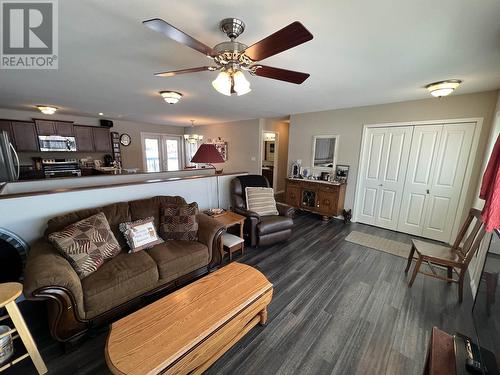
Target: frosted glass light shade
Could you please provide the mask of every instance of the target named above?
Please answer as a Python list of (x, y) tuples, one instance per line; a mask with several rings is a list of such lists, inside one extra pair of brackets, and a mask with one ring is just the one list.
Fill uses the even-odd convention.
[(233, 74), (234, 90), (237, 94), (238, 96), (243, 95), (251, 91), (250, 86), (250, 84), (244, 75), (242, 71), (238, 71)]
[(212, 81), (212, 86), (213, 86), (215, 90), (224, 95), (230, 96), (231, 94), (231, 76), (225, 71), (221, 71), (218, 75), (214, 81)]
[(44, 114), (50, 115), (54, 114), (57, 110), (57, 108), (55, 107), (39, 105), (37, 105), (37, 108)]
[(457, 80), (455, 79), (453, 80), (442, 81), (438, 82), (432, 83), (426, 86), (427, 90), (435, 97), (441, 97), (446, 96), (450, 94), (461, 84), (461, 80)]
[(177, 92), (171, 91), (161, 91), (160, 94), (163, 98), (168, 104), (176, 104), (182, 98), (182, 94)]

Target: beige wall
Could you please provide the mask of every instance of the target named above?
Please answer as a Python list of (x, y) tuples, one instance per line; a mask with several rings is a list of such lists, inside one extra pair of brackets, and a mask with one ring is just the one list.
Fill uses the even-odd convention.
[[(141, 141), (140, 133), (144, 132), (180, 135), (184, 133), (183, 127), (142, 123), (118, 120), (113, 120), (114, 125), (111, 130), (121, 133), (127, 133), (131, 136), (132, 142), (128, 147), (122, 147), (123, 168), (134, 168), (143, 169)], [(99, 118), (56, 114), (51, 116), (45, 115), (35, 111), (23, 111), (0, 108), (0, 119), (4, 119), (30, 121), (34, 118), (44, 118), (52, 120), (61, 120), (72, 121), (76, 124), (84, 125), (99, 126)], [(104, 154), (100, 153), (67, 153), (68, 157), (80, 159), (89, 156), (95, 159), (102, 159)], [(20, 153), (21, 162), (26, 164), (31, 162), (31, 157), (38, 156), (49, 157), (53, 154), (43, 153)], [(60, 153), (56, 154), (61, 157)]]
[[(484, 202), (483, 200), (479, 198), (479, 193), (482, 181), (482, 176), (485, 170), (495, 143), (500, 133), (500, 91), (499, 91), (493, 117), (493, 123), (486, 143), (486, 151), (484, 154), (481, 171), (478, 179), (474, 198), (473, 207), (482, 209)], [(480, 279), (483, 265), (490, 242), (493, 235), (493, 241), (498, 241), (497, 237), (491, 233), (487, 233), (484, 238), (477, 256), (472, 258), (469, 268), (471, 283), (471, 288), (474, 295), (475, 295)], [(495, 250), (495, 246), (491, 244), (491, 250)]]
[(453, 95), (439, 99), (432, 98), (421, 100), (379, 105), (291, 115), (288, 163), (301, 158), (303, 167), (311, 165), (312, 143), (312, 136), (323, 134), (336, 134), (340, 136), (337, 163), (350, 165), (350, 169), (345, 204), (345, 208), (353, 208), (363, 124), (398, 122), (481, 117), (484, 119), (477, 153), (471, 178), (471, 183), (466, 196), (466, 207), (471, 207), (474, 197), (488, 138), (490, 132), (498, 91), (461, 95)]
[(189, 128), (185, 128), (186, 132), (193, 132), (204, 136), (204, 142), (219, 137), (228, 142), (228, 159), (226, 163), (216, 165), (217, 168), (223, 168), (225, 172), (248, 172), (252, 174), (260, 174), (261, 172), (259, 163), (260, 159), (259, 154), (260, 131), (261, 127), (258, 119), (199, 126), (195, 126), (194, 131)]
[(488, 137), (485, 143), (486, 147), (486, 150), (484, 154), (483, 159), (480, 177), (477, 182), (477, 187), (473, 207), (482, 209), (484, 202), (483, 200), (479, 199), (479, 192), (481, 187), (482, 177), (485, 170), (497, 138), (500, 133), (500, 90), (498, 93), (497, 100), (493, 116), (491, 129), (489, 133)]
[[(285, 179), (287, 175), (288, 167), (288, 154), (289, 132), (289, 123), (287, 120), (279, 119), (265, 119), (263, 125), (263, 131), (270, 131), (278, 133), (278, 152), (277, 179), (276, 192), (280, 192), (285, 190)], [(260, 146), (263, 147), (263, 144)]]

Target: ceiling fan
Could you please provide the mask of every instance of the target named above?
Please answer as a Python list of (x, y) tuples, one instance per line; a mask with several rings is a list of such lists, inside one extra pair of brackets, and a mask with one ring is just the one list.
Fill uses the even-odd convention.
[(250, 86), (242, 71), (246, 71), (253, 75), (299, 84), (303, 83), (309, 76), (308, 73), (294, 71), (262, 65), (260, 61), (311, 40), (313, 36), (300, 22), (296, 21), (256, 43), (249, 47), (234, 40), (245, 31), (245, 24), (241, 20), (234, 18), (227, 18), (222, 20), (219, 25), (220, 30), (228, 36), (230, 40), (216, 45), (212, 48), (197, 40), (161, 19), (155, 18), (142, 22), (149, 28), (161, 33), (174, 40), (198, 51), (213, 59), (215, 66), (206, 66), (156, 73), (155, 76), (169, 77), (181, 74), (205, 71), (219, 71), (217, 78), (211, 83), (218, 92), (228, 96), (232, 94), (243, 95), (251, 91)]

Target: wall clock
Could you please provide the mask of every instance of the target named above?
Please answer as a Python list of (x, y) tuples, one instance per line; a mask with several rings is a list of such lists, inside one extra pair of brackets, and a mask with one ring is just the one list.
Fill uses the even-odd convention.
[(129, 146), (131, 142), (131, 138), (129, 134), (123, 133), (120, 137), (120, 143), (124, 146)]

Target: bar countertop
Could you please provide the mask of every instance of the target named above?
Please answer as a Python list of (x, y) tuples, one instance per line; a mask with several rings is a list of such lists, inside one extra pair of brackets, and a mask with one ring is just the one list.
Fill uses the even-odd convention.
[[(21, 181), (0, 183), (0, 200), (5, 199), (18, 198), (30, 196), (42, 195), (76, 191), (96, 189), (102, 189), (114, 187), (171, 182), (204, 178), (229, 176), (246, 174), (248, 172), (232, 172), (219, 174), (209, 173), (203, 173), (204, 171), (209, 172), (214, 172), (207, 169), (203, 171), (199, 169), (176, 171), (170, 172), (175, 175), (169, 177), (169, 172), (162, 172), (110, 175), (52, 179), (48, 181), (65, 181), (72, 180), (85, 181), (86, 183), (79, 186), (78, 184), (72, 186), (52, 188), (43, 186), (43, 183), (30, 191), (25, 189), (28, 187), (21, 184), (34, 184), (35, 181)], [(15, 187), (23, 187), (24, 189), (15, 189)], [(127, 179), (127, 177), (134, 177), (133, 180)], [(36, 180), (37, 183), (41, 180)]]

